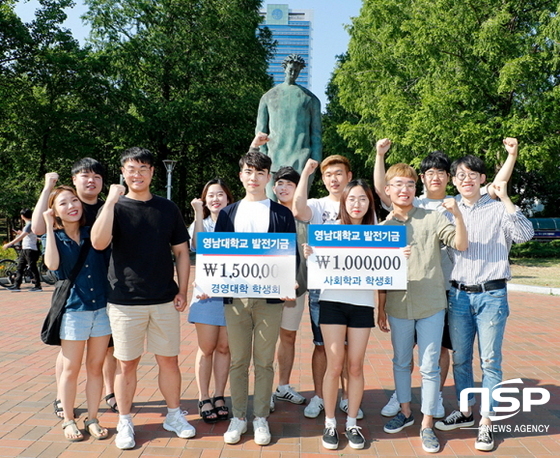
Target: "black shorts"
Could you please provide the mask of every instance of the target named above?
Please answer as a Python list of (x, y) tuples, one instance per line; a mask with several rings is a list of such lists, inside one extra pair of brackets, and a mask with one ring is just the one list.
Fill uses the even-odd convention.
[(319, 313), (319, 324), (332, 325), (344, 325), (353, 328), (372, 328), (375, 326), (374, 321), (374, 311), (373, 307), (364, 306), (360, 306), (344, 303), (325, 301), (319, 301), (320, 310)]
[(450, 350), (454, 349), (452, 347), (450, 336), (449, 326), (448, 319), (448, 312), (446, 311), (444, 320), (444, 324), (442, 337), (442, 341), (441, 346), (446, 349)]

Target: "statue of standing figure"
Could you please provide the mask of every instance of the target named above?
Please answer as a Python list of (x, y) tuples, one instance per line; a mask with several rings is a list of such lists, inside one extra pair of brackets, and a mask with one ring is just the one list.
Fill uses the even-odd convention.
[[(262, 132), (268, 134), (268, 142), (260, 147), (262, 152), (272, 158), (272, 172), (276, 171), (283, 166), (291, 166), (300, 173), (310, 157), (318, 162), (322, 161), (322, 148), (321, 107), (319, 99), (309, 90), (296, 84), (296, 80), (305, 65), (305, 61), (300, 55), (292, 54), (285, 58), (282, 64), (285, 75), (285, 81), (271, 89), (262, 96), (259, 105), (256, 129), (256, 133)], [(276, 198), (272, 192), (272, 183), (268, 183), (267, 194), (269, 198)]]

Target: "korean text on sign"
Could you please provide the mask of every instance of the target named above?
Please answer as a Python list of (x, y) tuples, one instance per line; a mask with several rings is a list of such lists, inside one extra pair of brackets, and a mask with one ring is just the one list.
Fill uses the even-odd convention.
[(296, 234), (284, 233), (198, 233), (197, 238), (196, 275), (197, 288), (211, 297), (279, 298), (295, 298), (296, 246)]
[(401, 248), (406, 247), (406, 227), (376, 226), (309, 225), (309, 244), (313, 249), (313, 255), (307, 260), (308, 272), (308, 287), (314, 289), (406, 289), (407, 279), (407, 263)]

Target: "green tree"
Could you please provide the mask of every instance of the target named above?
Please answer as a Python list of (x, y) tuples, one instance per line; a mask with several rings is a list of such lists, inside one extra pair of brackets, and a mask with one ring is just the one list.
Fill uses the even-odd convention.
[(498, 2), (479, 0), (460, 2), (448, 0), (365, 0), (359, 16), (350, 28), (349, 58), (336, 73), (335, 82), (338, 86), (342, 106), (360, 117), (360, 121), (339, 123), (338, 130), (359, 153), (369, 157), (373, 154), (375, 139), (389, 136), (395, 143), (389, 162), (405, 161), (417, 166), (427, 152), (439, 149), (454, 158), (469, 153), (484, 156), (489, 170), (499, 166), (506, 156), (500, 141), (507, 136), (515, 136), (521, 141), (519, 164), (514, 183), (515, 192), (522, 194), (521, 205), (531, 205), (535, 197), (541, 197), (550, 208), (557, 209), (560, 202), (559, 187), (555, 186), (545, 195), (536, 196), (533, 188), (526, 187), (530, 174), (546, 171), (545, 178), (557, 183), (560, 178), (559, 162), (560, 138), (559, 70), (560, 17), (557, 2), (541, 0), (505, 0)]
[[(326, 90), (327, 100), (326, 110), (322, 117), (322, 130), (323, 158), (334, 154), (338, 154), (348, 158), (351, 164), (354, 178), (359, 178), (366, 179), (371, 185), (372, 171), (373, 164), (369, 161), (365, 161), (363, 156), (356, 153), (339, 131), (339, 125), (346, 122), (350, 125), (356, 125), (360, 120), (360, 116), (345, 109), (340, 103), (339, 88), (333, 81), (335, 73), (347, 59), (347, 54), (336, 56), (336, 63), (335, 70), (328, 83)], [(326, 190), (321, 180), (317, 177), (313, 184), (313, 195), (318, 195), (323, 196), (327, 194)]]
[(90, 73), (84, 67), (88, 51), (81, 50), (69, 31), (60, 27), (66, 16), (63, 9), (73, 5), (70, 0), (41, 0), (33, 22), (24, 25), (13, 9), (15, 2), (9, 1), (0, 5), (0, 175), (3, 189), (9, 190), (0, 201), (0, 208), (4, 213), (14, 215), (21, 206), (32, 206), (35, 199), (35, 191), (41, 184), (41, 177), (48, 168), (59, 170), (79, 154), (90, 137), (90, 133), (76, 127), (84, 120), (84, 107), (76, 96), (84, 86), (85, 79), (91, 80)]
[[(191, 199), (199, 194), (204, 183), (218, 174), (237, 187), (237, 160), (247, 149), (251, 139), (255, 116), (260, 96), (271, 86), (266, 70), (272, 47), (269, 32), (256, 33), (260, 18), (258, 11), (261, 2), (252, 0), (131, 0), (124, 2), (117, 0), (87, 0), (90, 9), (85, 18), (92, 26), (91, 42), (97, 54), (112, 62), (108, 77), (122, 90), (135, 126), (123, 135), (121, 148), (136, 145), (147, 147), (156, 154), (158, 161), (169, 159), (179, 160), (174, 175), (175, 199), (185, 211)], [(165, 182), (163, 167), (159, 167), (159, 184), (160, 190)]]

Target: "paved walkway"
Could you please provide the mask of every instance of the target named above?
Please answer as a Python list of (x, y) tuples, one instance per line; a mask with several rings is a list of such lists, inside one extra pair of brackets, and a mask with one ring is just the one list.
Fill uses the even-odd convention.
[[(225, 446), (221, 436), (227, 428), (227, 421), (212, 426), (204, 424), (197, 416), (197, 390), (194, 378), (194, 364), (196, 345), (194, 326), (188, 324), (184, 315), (182, 326), (182, 347), (180, 362), (183, 374), (182, 407), (190, 411), (188, 418), (197, 428), (197, 438), (183, 441), (161, 427), (165, 410), (157, 385), (157, 372), (152, 355), (145, 355), (140, 366), (138, 390), (133, 408), (137, 446), (134, 450), (122, 452), (113, 445), (117, 415), (103, 408), (100, 414), (100, 422), (109, 428), (111, 436), (107, 441), (95, 441), (88, 437), (84, 442), (72, 444), (64, 440), (60, 422), (53, 415), (52, 402), (55, 397), (54, 363), (58, 348), (44, 346), (39, 340), (39, 330), (50, 301), (51, 286), (42, 293), (0, 291), (0, 457), (62, 458), (119, 457), (246, 457), (281, 458), (323, 456), (413, 456), (424, 455), (418, 438), (420, 413), (418, 404), (420, 396), (420, 380), (418, 370), (413, 373), (413, 410), (417, 423), (395, 435), (384, 434), (382, 427), (386, 420), (378, 413), (392, 392), (391, 346), (388, 336), (374, 329), (371, 336), (365, 362), (366, 392), (362, 406), (366, 416), (360, 423), (368, 443), (363, 451), (350, 449), (342, 435), (339, 451), (329, 452), (322, 448), (320, 439), (323, 417), (313, 420), (303, 418), (302, 407), (280, 401), (270, 419), (273, 442), (267, 447), (256, 446), (252, 439), (252, 426), (239, 444)], [(533, 457), (560, 456), (560, 297), (518, 292), (510, 292), (511, 313), (504, 345), (504, 380), (522, 378), (525, 387), (540, 387), (548, 389), (552, 398), (545, 406), (534, 406), (530, 412), (520, 412), (511, 419), (499, 422), (508, 432), (496, 434), (496, 450), (490, 454), (474, 450), (474, 431), (438, 432), (443, 449), (437, 454), (442, 456)], [(308, 318), (306, 314), (298, 338), (292, 384), (309, 398), (312, 391), (310, 359), (312, 348)], [(77, 408), (81, 426), (85, 415), (84, 377), (82, 373), (80, 380)], [(450, 375), (444, 391), (445, 406), (448, 411), (455, 407), (453, 381)], [(338, 424), (344, 424), (344, 415), (339, 411)], [(525, 432), (531, 427), (537, 432)]]

